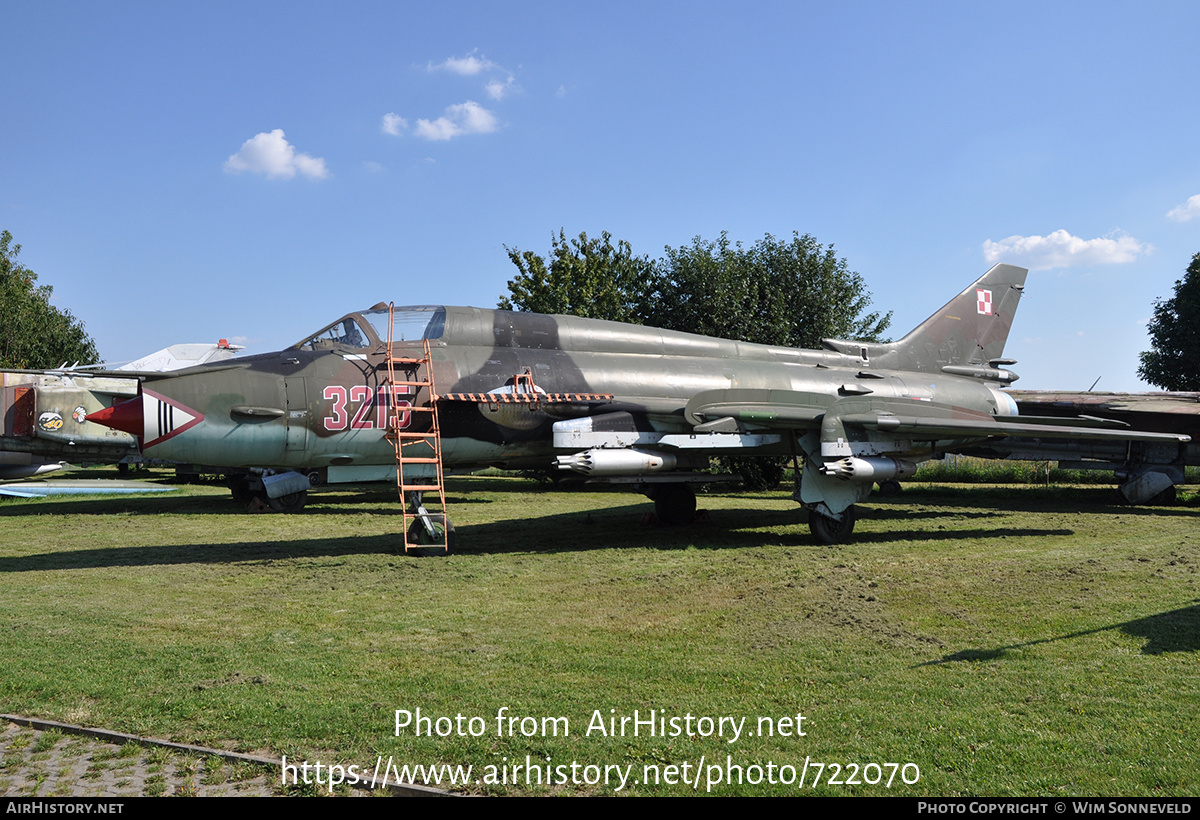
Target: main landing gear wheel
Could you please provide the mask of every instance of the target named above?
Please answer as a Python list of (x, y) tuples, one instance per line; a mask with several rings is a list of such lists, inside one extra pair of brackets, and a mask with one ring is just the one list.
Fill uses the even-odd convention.
[(822, 514), (812, 509), (809, 514), (809, 520), (810, 530), (819, 543), (826, 545), (845, 543), (849, 540), (854, 528), (856, 513), (855, 507), (851, 505), (842, 512), (842, 520), (840, 521)]
[(1175, 504), (1177, 499), (1177, 490), (1175, 485), (1171, 485), (1150, 499), (1149, 505), (1154, 506), (1171, 506)]
[(1171, 485), (1147, 499), (1133, 500), (1127, 496), (1124, 486), (1115, 488), (1113, 496), (1116, 503), (1131, 506), (1171, 506), (1176, 503), (1178, 496), (1176, 485)]
[[(429, 517), (436, 533), (436, 538), (432, 537), (419, 517), (411, 524), (407, 532), (407, 543), (421, 545), (416, 548), (407, 550), (409, 554), (419, 556), (434, 556), (452, 553), (455, 545), (455, 531), (454, 524), (447, 519), (444, 514), (430, 514)], [(443, 551), (442, 540), (443, 533), (445, 537), (445, 548)]]
[(230, 489), (233, 500), (237, 503), (245, 505), (254, 500), (255, 494), (250, 488), (245, 474), (230, 474), (226, 476), (226, 486)]
[(655, 513), (660, 522), (669, 526), (676, 526), (689, 523), (695, 518), (696, 508), (696, 496), (691, 486), (686, 483), (666, 483), (657, 486), (653, 498), (655, 505)]
[(306, 504), (307, 496), (307, 491), (301, 489), (300, 491), (282, 496), (278, 498), (269, 498), (264, 495), (265, 502), (274, 512), (293, 513), (297, 513), (301, 511)]
[(902, 491), (902, 486), (900, 482), (894, 479), (889, 479), (879, 483), (879, 495), (885, 497), (894, 497), (899, 495)]

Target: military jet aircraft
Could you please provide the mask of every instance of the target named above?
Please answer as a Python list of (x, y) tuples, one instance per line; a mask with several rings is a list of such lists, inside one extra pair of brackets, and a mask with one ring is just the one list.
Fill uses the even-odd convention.
[(1118, 483), (1117, 492), (1129, 504), (1170, 503), (1175, 499), (1175, 486), (1184, 483), (1184, 467), (1200, 465), (1200, 444), (1195, 440), (1200, 431), (1200, 392), (1159, 392), (1137, 393), (1038, 391), (1006, 390), (1016, 402), (1019, 412), (1063, 418), (1084, 415), (1095, 418), (1112, 420), (1139, 430), (1179, 433), (1192, 437), (1192, 443), (1104, 441), (1013, 437), (968, 448), (965, 454), (1023, 460), (1055, 460), (1062, 468), (1112, 471)]
[(86, 415), (111, 405), (114, 399), (125, 400), (138, 395), (138, 373), (178, 369), (228, 359), (244, 348), (222, 339), (217, 344), (177, 344), (122, 365), (119, 372), (97, 366), (65, 367), (50, 371), (0, 371), (0, 480), (42, 475), (62, 468), (68, 461), (76, 463), (121, 463), (141, 461), (135, 439), (127, 433), (86, 422)]
[[(595, 479), (634, 482), (655, 501), (657, 515), (668, 524), (689, 521), (696, 511), (692, 482), (711, 478), (701, 472), (717, 454), (803, 457), (802, 479), (794, 497), (809, 510), (810, 529), (822, 543), (845, 541), (855, 525), (855, 504), (868, 497), (874, 482), (912, 475), (918, 462), (996, 437), (1025, 436), (1184, 442), (1188, 437), (1118, 430), (1096, 420), (1021, 418), (1013, 400), (998, 388), (1017, 379), (1001, 356), (1028, 271), (1004, 264), (995, 266), (901, 340), (886, 344), (825, 339), (822, 351), (775, 347), (590, 319), (450, 306), (376, 307), (349, 314), (285, 350), (163, 374), (142, 375), (137, 397), (87, 415), (87, 420), (130, 433), (155, 458), (246, 469), (250, 491), (277, 507), (298, 507), (313, 479), (335, 483), (398, 479), (402, 498), (439, 488), (442, 469), (549, 467)], [(433, 534), (429, 515), (420, 506), (424, 528)]]

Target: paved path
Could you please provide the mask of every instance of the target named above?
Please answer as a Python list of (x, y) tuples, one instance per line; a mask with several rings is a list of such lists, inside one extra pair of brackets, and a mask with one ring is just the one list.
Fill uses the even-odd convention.
[(91, 737), (29, 728), (6, 722), (0, 737), (0, 793), (5, 796), (116, 797), (147, 796), (268, 796), (286, 793), (279, 787), (279, 770), (243, 761), (233, 762), (215, 756), (185, 753), (163, 747), (130, 743), (118, 744)]
[[(314, 785), (285, 787), (281, 782), (280, 760), (186, 745), (12, 715), (0, 715), (0, 795), (8, 797), (260, 796), (302, 796), (328, 793)], [(453, 796), (449, 792), (421, 785), (404, 783), (371, 792), (365, 788), (335, 787), (334, 796)]]

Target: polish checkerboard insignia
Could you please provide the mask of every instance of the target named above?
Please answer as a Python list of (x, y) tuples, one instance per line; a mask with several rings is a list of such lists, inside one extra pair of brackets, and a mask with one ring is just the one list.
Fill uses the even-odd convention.
[(992, 291), (984, 289), (977, 289), (977, 310), (979, 314), (986, 315), (992, 315)]

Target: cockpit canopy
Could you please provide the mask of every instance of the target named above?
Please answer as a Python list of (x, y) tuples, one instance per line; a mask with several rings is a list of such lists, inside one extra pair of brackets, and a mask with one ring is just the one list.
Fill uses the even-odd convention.
[[(349, 314), (291, 347), (298, 350), (313, 351), (340, 350), (365, 351), (385, 345), (388, 337), (389, 308), (377, 306), (369, 310)], [(444, 334), (446, 309), (441, 306), (408, 306), (395, 308), (392, 332), (393, 342), (427, 339), (438, 339)]]

